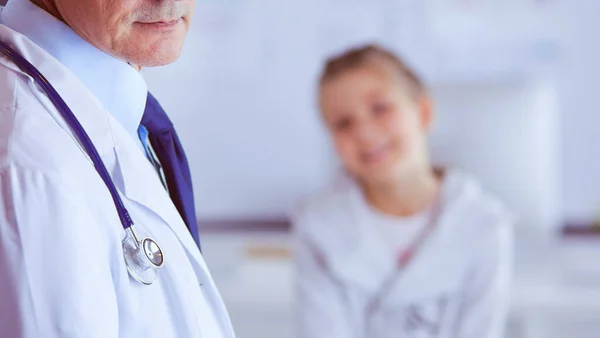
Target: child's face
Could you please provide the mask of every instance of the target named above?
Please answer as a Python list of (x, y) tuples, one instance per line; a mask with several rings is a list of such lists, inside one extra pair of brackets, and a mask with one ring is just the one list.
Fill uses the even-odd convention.
[(322, 84), (320, 102), (325, 122), (330, 131), (338, 153), (347, 169), (359, 179), (368, 183), (384, 183), (397, 178), (415, 168), (418, 163), (426, 157), (426, 131), (430, 118), (429, 106), (425, 100), (418, 102), (409, 96), (406, 87), (398, 81), (373, 67), (364, 67), (348, 71)]

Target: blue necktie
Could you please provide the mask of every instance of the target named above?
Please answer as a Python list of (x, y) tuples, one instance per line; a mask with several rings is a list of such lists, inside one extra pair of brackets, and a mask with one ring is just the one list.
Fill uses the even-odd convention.
[(177, 135), (173, 125), (166, 113), (155, 98), (149, 92), (141, 124), (147, 129), (150, 142), (163, 170), (170, 197), (187, 226), (199, 248), (200, 245), (195, 210), (194, 200), (191, 176), (187, 159), (181, 143)]

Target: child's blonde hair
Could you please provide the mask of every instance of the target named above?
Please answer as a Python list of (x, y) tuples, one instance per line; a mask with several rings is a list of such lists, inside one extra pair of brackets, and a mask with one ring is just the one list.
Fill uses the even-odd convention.
[(386, 71), (390, 71), (405, 84), (412, 98), (417, 98), (426, 93), (426, 89), (420, 78), (416, 75), (414, 71), (408, 67), (404, 61), (391, 52), (375, 44), (369, 44), (363, 46), (351, 49), (341, 54), (328, 59), (324, 68), (319, 82), (321, 86), (326, 82), (342, 74), (347, 71), (367, 66), (382, 68)]

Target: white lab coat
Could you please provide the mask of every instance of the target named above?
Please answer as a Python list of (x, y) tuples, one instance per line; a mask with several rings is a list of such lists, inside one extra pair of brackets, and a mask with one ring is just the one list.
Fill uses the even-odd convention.
[(139, 338), (202, 337), (209, 338), (234, 337), (229, 317), (201, 254), (154, 170), (135, 141), (75, 76), (48, 54), (23, 36), (0, 24), (0, 39), (8, 43), (40, 70), (61, 95), (86, 130), (98, 151), (136, 225), (140, 226), (160, 244), (165, 254), (165, 264), (153, 286), (145, 286), (129, 277), (124, 261), (121, 242), (125, 234), (108, 190), (85, 153), (55, 108), (30, 78), (20, 71), (5, 56), (0, 57), (0, 337), (14, 338), (23, 337)]
[[(457, 169), (447, 171), (443, 184), (442, 211), (435, 230), (390, 290), (382, 305), (369, 321), (376, 331), (369, 338), (393, 337), (398, 338), (428, 337), (445, 338), (502, 338), (509, 300), (509, 288), (512, 265), (512, 217), (494, 198), (484, 192), (473, 178)], [(357, 185), (347, 177), (343, 177), (330, 188), (310, 199), (294, 212), (293, 221), (297, 241), (295, 256), (297, 271), (297, 338), (367, 338), (364, 333), (366, 305), (394, 269), (396, 256), (384, 242), (380, 234), (366, 219), (367, 205)]]

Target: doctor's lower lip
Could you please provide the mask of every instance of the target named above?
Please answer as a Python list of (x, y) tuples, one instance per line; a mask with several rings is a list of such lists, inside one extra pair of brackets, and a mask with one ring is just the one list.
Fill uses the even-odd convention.
[(147, 22), (138, 22), (139, 25), (145, 28), (158, 29), (170, 29), (175, 27), (182, 19), (180, 17), (180, 19), (168, 21)]

